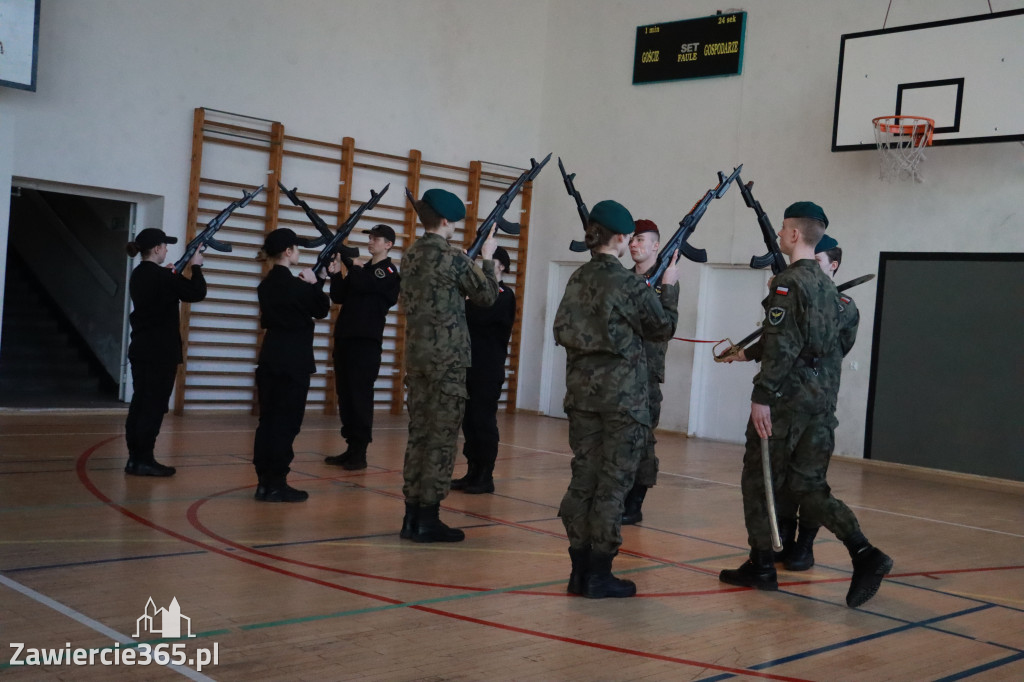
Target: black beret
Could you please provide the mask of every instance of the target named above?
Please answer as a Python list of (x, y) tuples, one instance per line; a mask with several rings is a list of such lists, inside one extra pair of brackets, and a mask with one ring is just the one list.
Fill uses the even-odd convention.
[(426, 191), (423, 195), (423, 201), (427, 204), (439, 215), (450, 222), (457, 222), (463, 220), (466, 214), (466, 208), (464, 204), (457, 196), (452, 193), (442, 189), (435, 188)]
[(784, 212), (784, 218), (808, 218), (817, 220), (823, 222), (827, 229), (829, 222), (822, 208), (813, 202), (806, 201), (802, 201), (791, 204)]
[(589, 214), (590, 220), (599, 224), (615, 233), (624, 234), (631, 234), (635, 228), (634, 221), (630, 213), (624, 206), (613, 200), (603, 200), (594, 205), (591, 209)]

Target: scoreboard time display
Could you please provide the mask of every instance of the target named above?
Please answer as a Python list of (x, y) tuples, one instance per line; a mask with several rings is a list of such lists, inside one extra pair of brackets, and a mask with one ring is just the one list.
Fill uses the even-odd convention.
[(746, 11), (637, 27), (633, 77), (633, 84), (639, 84), (684, 79), (736, 75), (741, 74)]

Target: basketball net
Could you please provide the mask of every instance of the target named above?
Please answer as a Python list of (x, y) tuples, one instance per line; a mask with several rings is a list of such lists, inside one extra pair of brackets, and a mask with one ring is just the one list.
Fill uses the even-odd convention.
[(922, 181), (919, 171), (920, 164), (925, 159), (923, 148), (931, 145), (934, 131), (934, 120), (925, 117), (898, 115), (877, 117), (872, 120), (877, 148), (880, 155), (880, 178), (886, 180), (913, 178), (917, 183)]

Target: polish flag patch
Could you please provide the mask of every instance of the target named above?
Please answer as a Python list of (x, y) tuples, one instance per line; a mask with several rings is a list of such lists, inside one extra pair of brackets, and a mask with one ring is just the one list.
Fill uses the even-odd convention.
[(845, 296), (841, 296), (841, 302), (849, 304), (851, 301), (851, 299)]
[(778, 286), (780, 287), (776, 287), (775, 294), (784, 296), (788, 295), (789, 290), (788, 287)]

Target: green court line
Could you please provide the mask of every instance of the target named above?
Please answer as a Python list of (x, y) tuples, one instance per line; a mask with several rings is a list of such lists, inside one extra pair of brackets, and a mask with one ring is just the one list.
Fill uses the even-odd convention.
[[(430, 605), (504, 593), (529, 590), (544, 587), (548, 587), (565, 583), (565, 579), (508, 587), (490, 590), (452, 595), (427, 599), (339, 612), (245, 625), (239, 626), (238, 630), (244, 631), (289, 625), (360, 615), (416, 606)], [(622, 570), (617, 572), (621, 574), (641, 572), (670, 567), (666, 564), (655, 565)]]

